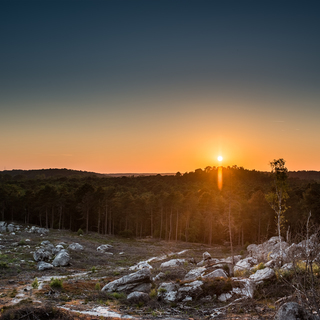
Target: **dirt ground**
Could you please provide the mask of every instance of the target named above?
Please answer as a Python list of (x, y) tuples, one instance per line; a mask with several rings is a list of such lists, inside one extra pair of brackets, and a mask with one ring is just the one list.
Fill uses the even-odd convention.
[[(217, 245), (211, 246), (199, 244), (180, 242), (167, 242), (149, 238), (145, 239), (128, 239), (92, 233), (80, 236), (73, 232), (58, 230), (51, 230), (48, 234), (43, 236), (23, 231), (14, 235), (4, 233), (0, 235), (0, 302), (1, 313), (4, 319), (7, 312), (14, 313), (16, 309), (30, 307), (37, 308), (46, 306), (63, 307), (79, 311), (79, 312), (103, 306), (122, 315), (130, 316), (136, 319), (228, 319), (270, 319), (274, 318), (275, 308), (273, 301), (269, 299), (252, 300), (248, 299), (230, 304), (216, 301), (197, 301), (181, 304), (165, 304), (155, 298), (151, 299), (150, 303), (143, 305), (130, 305), (123, 296), (106, 294), (99, 290), (106, 284), (126, 274), (133, 273), (128, 268), (139, 262), (154, 257), (167, 256), (166, 260), (152, 263), (152, 276), (158, 275), (160, 264), (164, 261), (178, 257), (191, 262), (167, 273), (167, 280), (175, 281), (196, 266), (195, 263), (201, 261), (203, 253), (207, 251), (215, 258), (225, 258), (230, 255), (229, 248)], [(67, 246), (72, 243), (78, 243), (85, 247), (83, 251), (69, 251), (71, 258), (71, 264), (67, 267), (58, 267), (50, 270), (38, 271), (33, 257), (33, 253), (43, 240), (48, 240), (55, 245), (62, 242)], [(50, 278), (63, 279), (63, 288), (53, 289), (50, 285)], [(99, 319), (101, 318), (118, 319), (112, 316), (106, 317), (90, 315), (83, 316), (73, 313), (73, 318)], [(109, 244), (113, 246), (108, 252), (113, 254), (100, 253), (95, 249), (102, 244)], [(31, 286), (36, 277), (42, 284), (38, 289)], [(236, 248), (236, 254), (240, 253), (243, 248)], [(185, 250), (183, 254), (177, 254)], [(214, 309), (216, 313), (213, 317)]]

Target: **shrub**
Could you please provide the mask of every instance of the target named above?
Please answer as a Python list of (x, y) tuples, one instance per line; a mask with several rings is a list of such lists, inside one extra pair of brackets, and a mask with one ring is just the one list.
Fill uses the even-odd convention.
[(83, 235), (84, 232), (83, 231), (80, 227), (77, 232), (78, 236)]
[(150, 298), (156, 298), (157, 297), (157, 293), (156, 289), (152, 289), (149, 294)]
[(19, 246), (23, 246), (27, 244), (26, 243), (25, 240), (20, 240), (18, 243)]
[(237, 277), (242, 277), (247, 278), (253, 273), (250, 270), (246, 269), (242, 270), (237, 270), (234, 272), (234, 276)]
[(32, 287), (33, 289), (37, 289), (39, 287), (39, 283), (37, 277), (36, 277), (32, 283)]
[(125, 299), (126, 297), (127, 296), (123, 293), (121, 293), (115, 292), (111, 294), (112, 297), (116, 299)]
[(50, 285), (51, 288), (62, 289), (63, 287), (63, 280), (58, 278), (51, 278)]
[(94, 265), (91, 269), (91, 272), (94, 273), (96, 272), (96, 267)]
[(213, 296), (216, 295), (218, 296), (222, 294), (222, 293), (226, 293), (232, 290), (232, 283), (230, 279), (220, 278), (216, 278), (214, 279), (206, 280), (204, 281), (203, 290), (203, 294), (204, 296), (209, 295)]
[(101, 286), (99, 282), (98, 281), (95, 285), (95, 290), (100, 291), (101, 290)]
[(257, 270), (261, 270), (265, 268), (265, 264), (262, 262), (261, 262), (253, 268), (253, 270), (254, 274)]

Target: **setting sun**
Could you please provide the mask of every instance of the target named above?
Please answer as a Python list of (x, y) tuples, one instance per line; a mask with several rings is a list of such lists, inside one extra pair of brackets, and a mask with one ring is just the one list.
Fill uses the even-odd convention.
[(222, 156), (218, 156), (218, 158), (217, 158), (220, 163), (223, 159), (223, 157)]

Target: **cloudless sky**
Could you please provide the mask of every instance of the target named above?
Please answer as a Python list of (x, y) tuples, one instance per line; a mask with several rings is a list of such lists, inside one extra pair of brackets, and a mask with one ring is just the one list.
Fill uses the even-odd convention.
[(1, 0), (0, 8), (0, 170), (54, 168), (65, 168), (105, 173), (120, 172), (183, 172), (218, 164), (217, 157), (223, 155), (222, 166), (237, 165), (248, 169), (269, 170), (269, 161), (284, 157), (289, 170), (320, 170), (320, 1), (272, 1), (132, 0), (102, 1), (95, 0), (31, 1)]

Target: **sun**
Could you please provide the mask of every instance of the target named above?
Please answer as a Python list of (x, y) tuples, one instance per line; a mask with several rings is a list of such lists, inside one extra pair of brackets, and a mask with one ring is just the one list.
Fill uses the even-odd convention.
[(218, 156), (218, 158), (217, 158), (220, 163), (223, 159), (223, 157), (222, 156)]

